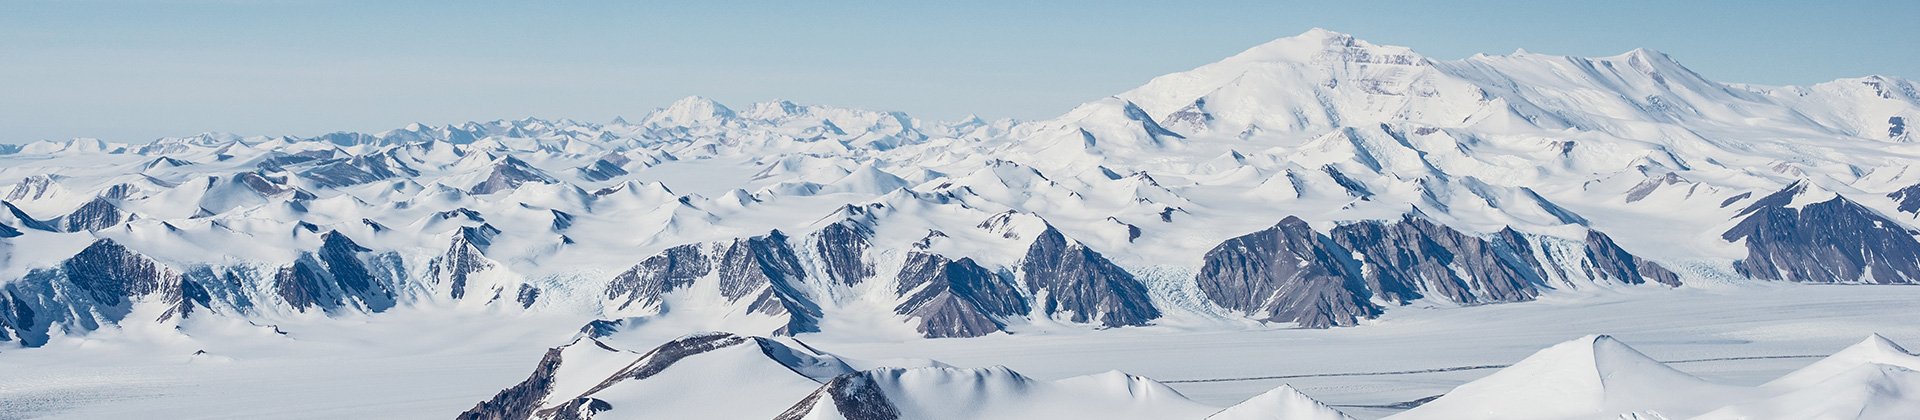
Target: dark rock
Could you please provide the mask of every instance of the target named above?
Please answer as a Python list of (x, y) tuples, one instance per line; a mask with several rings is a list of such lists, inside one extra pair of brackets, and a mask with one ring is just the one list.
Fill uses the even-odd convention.
[(1069, 314), (1069, 321), (1080, 323), (1095, 322), (1107, 327), (1144, 325), (1161, 315), (1150, 301), (1145, 287), (1130, 274), (1098, 253), (1076, 242), (1070, 242), (1058, 230), (1049, 226), (1028, 249), (1021, 266), (1029, 293), (1035, 296), (1045, 295), (1038, 303), (1046, 315)]
[(450, 284), (450, 296), (455, 299), (461, 299), (467, 294), (468, 280), (471, 275), (495, 267), (495, 263), (484, 255), (483, 249), (490, 244), (493, 236), (498, 230), (486, 225), (479, 227), (462, 227), (450, 242), (448, 250), (440, 256), (429, 262), (430, 275), (436, 282)]
[(587, 166), (577, 169), (581, 177), (589, 181), (606, 181), (630, 174), (623, 166), (631, 163), (631, 159), (618, 153), (608, 153)]
[(1508, 228), (1484, 239), (1411, 215), (1397, 222), (1365, 221), (1340, 225), (1324, 236), (1296, 217), (1289, 217), (1272, 228), (1228, 240), (1207, 253), (1196, 281), (1203, 296), (1223, 308), (1246, 313), (1268, 322), (1292, 322), (1308, 329), (1356, 325), (1359, 320), (1374, 317), (1383, 310), (1378, 303), (1401, 304), (1425, 298), (1467, 305), (1533, 300), (1553, 272), (1560, 278), (1574, 277), (1567, 271), (1578, 270), (1581, 278), (1625, 284), (1658, 283), (1678, 286), (1678, 277), (1661, 266), (1628, 253), (1603, 234), (1590, 230), (1577, 257), (1563, 262), (1564, 256), (1542, 254), (1528, 236)]
[(337, 231), (330, 231), (323, 235), (323, 244), (318, 250), (304, 254), (291, 265), (281, 269), (274, 279), (275, 291), (293, 308), (300, 310), (315, 308), (330, 312), (349, 307), (356, 307), (379, 313), (395, 305), (395, 294), (386, 283), (376, 278), (369, 262), (371, 250), (361, 246)]
[(1003, 330), (1006, 324), (1001, 319), (1022, 316), (1030, 312), (1027, 302), (1013, 283), (967, 258), (954, 261), (940, 255), (922, 252), (911, 253), (899, 275), (897, 293), (907, 297), (894, 311), (919, 321), (917, 328), (927, 338), (980, 336)]
[(120, 209), (107, 199), (97, 197), (70, 213), (55, 219), (51, 223), (58, 232), (72, 232), (95, 231), (115, 226), (126, 220), (127, 216)]
[(863, 224), (852, 221), (843, 221), (826, 226), (813, 235), (813, 245), (826, 274), (836, 283), (851, 286), (875, 275), (873, 266), (866, 259), (866, 252), (871, 246), (868, 238), (872, 232)]
[(1898, 211), (1910, 213), (1920, 213), (1920, 184), (1916, 184), (1891, 193), (1887, 196), (1896, 202)]
[(524, 184), (529, 182), (549, 184), (559, 182), (545, 173), (529, 164), (514, 157), (508, 156), (495, 163), (492, 168), (488, 178), (470, 188), (468, 193), (476, 195), (483, 195), (515, 189)]
[[(0, 312), (0, 328), (8, 331), (0, 333), (27, 346), (37, 346), (45, 343), (51, 330), (57, 327), (73, 332), (91, 330), (120, 321), (129, 316), (135, 299), (148, 296), (176, 299), (189, 294), (181, 291), (181, 277), (169, 269), (109, 239), (100, 239), (54, 268), (32, 270), (23, 278), (0, 286), (0, 303), (6, 310)], [(162, 319), (177, 315), (169, 311)]]
[(623, 309), (637, 303), (644, 307), (658, 304), (662, 296), (671, 291), (691, 285), (695, 280), (712, 272), (711, 263), (697, 244), (688, 244), (670, 248), (657, 255), (650, 257), (617, 276), (609, 284), (607, 294), (609, 299), (622, 300), (618, 307)]
[(539, 405), (553, 390), (555, 375), (563, 361), (562, 353), (565, 347), (556, 347), (548, 350), (529, 377), (521, 382), (501, 391), (490, 399), (479, 403), (455, 418), (462, 420), (519, 420), (530, 419)]
[(1360, 272), (1368, 290), (1374, 291), (1374, 297), (1397, 304), (1424, 297), (1422, 291), (1430, 291), (1449, 301), (1465, 304), (1530, 300), (1539, 293), (1533, 285), (1537, 277), (1514, 259), (1501, 256), (1497, 247), (1490, 242), (1423, 219), (1409, 216), (1398, 223), (1389, 224), (1376, 221), (1366, 221), (1339, 226), (1329, 234), (1341, 247), (1359, 254), (1369, 268)]
[(1273, 322), (1293, 322), (1308, 328), (1356, 325), (1359, 319), (1376, 317), (1382, 309), (1370, 302), (1369, 288), (1360, 280), (1357, 264), (1347, 256), (1352, 253), (1312, 229), (1306, 222), (1296, 217), (1288, 217), (1274, 227), (1228, 240), (1208, 252), (1197, 279), (1200, 290), (1210, 300), (1224, 308), (1249, 313), (1262, 320)]
[(1859, 283), (1904, 284), (1920, 283), (1920, 241), (1914, 240), (1917, 233), (1869, 208), (1837, 195), (1832, 199), (1795, 208), (1788, 207), (1798, 195), (1806, 193), (1806, 183), (1797, 183), (1755, 202), (1740, 213), (1741, 221), (1721, 236), (1729, 242), (1744, 242), (1748, 250), (1747, 257), (1735, 262), (1735, 269), (1745, 276), (1759, 279), (1817, 283)]
[(794, 252), (788, 244), (788, 237), (776, 230), (765, 235), (735, 240), (722, 251), (716, 268), (721, 295), (731, 302), (736, 302), (753, 295), (748, 311), (772, 315), (788, 315), (789, 323), (773, 333), (784, 335), (818, 331), (818, 321), (822, 314), (820, 308), (803, 292), (804, 270)]
[(1680, 286), (1680, 280), (1676, 274), (1655, 263), (1631, 254), (1618, 247), (1610, 237), (1597, 231), (1590, 230), (1585, 242), (1587, 259), (1593, 265), (1582, 267), (1590, 270), (1590, 277), (1615, 279), (1628, 284), (1638, 284), (1650, 281), (1671, 286)]
[(552, 231), (557, 232), (565, 231), (573, 225), (574, 216), (570, 214), (557, 210), (550, 210), (553, 216), (551, 224)]
[(832, 409), (846, 420), (899, 420), (901, 414), (871, 377), (863, 373), (853, 373), (837, 377), (824, 384), (814, 392), (778, 416), (773, 420), (798, 420), (804, 418), (813, 411), (828, 408), (821, 405), (823, 400), (832, 403)]
[(540, 289), (528, 284), (521, 284), (515, 299), (517, 303), (519, 303), (523, 309), (531, 307), (536, 301), (540, 294)]

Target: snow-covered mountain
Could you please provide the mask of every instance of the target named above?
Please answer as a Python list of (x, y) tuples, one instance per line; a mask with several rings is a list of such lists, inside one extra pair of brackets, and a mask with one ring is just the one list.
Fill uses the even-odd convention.
[(630, 121), (511, 120), (293, 138), (205, 134), (130, 146), (89, 139), (28, 144), (0, 156), (4, 210), (0, 218), (0, 339), (29, 346), (119, 323), (176, 323), (188, 317), (230, 317), (268, 324), (279, 318), (385, 311), (397, 307), (554, 312), (774, 335), (835, 331), (901, 337), (961, 337), (1067, 328), (1116, 328), (1171, 323), (1238, 328), (1255, 323), (1323, 327), (1359, 325), (1403, 305), (1458, 306), (1532, 300), (1551, 293), (1752, 282), (1909, 283), (1920, 281), (1920, 148), (1907, 126), (1920, 117), (1920, 98), (1912, 82), (1876, 75), (1803, 87), (1760, 87), (1711, 81), (1657, 51), (1588, 59), (1527, 53), (1442, 60), (1317, 29), (1082, 105), (1050, 120), (930, 122), (899, 114), (768, 101), (737, 110), (696, 96)]
[(1395, 420), (1472, 418), (1483, 419), (1698, 419), (1910, 419), (1920, 408), (1920, 373), (1913, 370), (1920, 359), (1878, 334), (1759, 387), (1747, 387), (1711, 382), (1674, 369), (1610, 337), (1599, 335), (1572, 340), (1543, 350), (1501, 371), (1458, 387), (1441, 397), (1389, 418)]

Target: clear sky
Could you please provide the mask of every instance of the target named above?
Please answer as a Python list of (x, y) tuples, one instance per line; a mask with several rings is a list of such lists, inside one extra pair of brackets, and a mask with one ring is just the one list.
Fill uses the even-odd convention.
[(769, 99), (903, 111), (925, 118), (950, 119), (968, 114), (1033, 119), (1055, 116), (1076, 104), (1136, 87), (1154, 76), (1209, 63), (1265, 41), (1321, 27), (1447, 59), (1525, 48), (1533, 52), (1590, 56), (1614, 55), (1638, 47), (1662, 50), (1711, 79), (1762, 84), (1802, 84), (1873, 74), (1920, 78), (1920, 1), (1856, 2), (1792, 1), (1405, 1), (1284, 2), (1278, 1), (844, 1), (722, 2), (294, 0), (0, 0), (0, 143), (89, 136), (128, 143), (215, 130), (246, 135), (312, 135), (341, 130), (373, 132), (419, 122), (434, 124), (531, 116), (606, 121), (615, 116), (636, 117), (686, 95), (702, 95), (736, 106)]

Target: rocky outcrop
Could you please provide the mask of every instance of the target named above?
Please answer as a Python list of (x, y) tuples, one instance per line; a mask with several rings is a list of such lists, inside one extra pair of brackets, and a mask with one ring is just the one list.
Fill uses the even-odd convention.
[(1322, 235), (1300, 218), (1290, 217), (1271, 228), (1229, 240), (1209, 251), (1195, 281), (1204, 297), (1223, 308), (1269, 322), (1290, 322), (1309, 329), (1352, 325), (1381, 313), (1384, 305), (1398, 305), (1424, 299), (1466, 305), (1533, 300), (1544, 288), (1596, 283), (1679, 285), (1678, 277), (1661, 266), (1623, 251), (1606, 235), (1591, 230), (1582, 242), (1569, 245), (1563, 239), (1537, 238), (1508, 229), (1486, 237), (1467, 234), (1410, 214), (1397, 222), (1365, 221), (1343, 224)]
[(62, 232), (82, 232), (95, 231), (115, 226), (127, 220), (129, 216), (125, 214), (109, 200), (97, 197), (68, 214), (54, 219), (48, 222), (56, 230)]
[(607, 297), (618, 303), (618, 308), (624, 309), (637, 303), (641, 308), (659, 304), (662, 296), (671, 291), (689, 286), (696, 280), (709, 274), (712, 270), (711, 263), (698, 244), (689, 244), (670, 248), (645, 260), (615, 277), (608, 286)]
[(630, 174), (624, 167), (633, 161), (629, 157), (618, 153), (607, 153), (600, 158), (583, 167), (577, 169), (578, 174), (584, 179), (597, 182), (609, 180)]
[(720, 252), (716, 269), (721, 295), (732, 303), (751, 298), (747, 311), (771, 315), (784, 315), (789, 317), (788, 323), (773, 334), (784, 335), (818, 331), (818, 322), (822, 314), (820, 307), (806, 294), (804, 286), (806, 274), (794, 251), (788, 244), (788, 236), (776, 230), (765, 235), (735, 240)]
[(164, 319), (182, 315), (194, 305), (206, 306), (206, 293), (196, 285), (183, 285), (181, 276), (172, 270), (109, 239), (100, 239), (54, 268), (33, 270), (23, 278), (0, 287), (0, 334), (29, 346), (44, 344), (50, 331), (55, 328), (77, 331), (91, 330), (119, 322), (129, 316), (136, 300), (151, 300), (171, 306), (172, 310), (163, 314)]
[(872, 233), (866, 225), (849, 220), (831, 224), (814, 233), (812, 239), (813, 250), (826, 274), (835, 283), (851, 286), (875, 275), (873, 266), (866, 258), (867, 250), (872, 246), (869, 239)]
[(809, 418), (809, 414), (818, 411), (827, 410), (839, 416), (825, 418), (840, 418), (848, 420), (897, 420), (901, 418), (901, 414), (871, 377), (865, 374), (849, 374), (836, 377), (828, 382), (789, 409), (774, 418), (776, 420), (799, 420)]
[(1629, 284), (1637, 284), (1651, 282), (1672, 286), (1678, 286), (1682, 283), (1676, 274), (1657, 264), (1630, 253), (1621, 248), (1608, 236), (1598, 231), (1589, 230), (1585, 242), (1585, 249), (1588, 264), (1584, 264), (1579, 267), (1587, 271), (1590, 277), (1618, 279)]
[(1351, 252), (1341, 247), (1297, 217), (1288, 217), (1274, 227), (1247, 235), (1230, 239), (1208, 252), (1197, 278), (1198, 285), (1204, 296), (1221, 307), (1246, 313), (1258, 319), (1274, 322), (1293, 322), (1309, 328), (1355, 325), (1359, 320), (1379, 315), (1381, 308), (1369, 302), (1372, 291), (1361, 282), (1358, 265), (1349, 258)]
[(563, 351), (566, 347), (556, 347), (548, 350), (536, 366), (534, 372), (525, 380), (501, 391), (491, 398), (456, 416), (460, 420), (520, 420), (532, 418), (533, 413), (552, 391), (556, 375), (563, 361)]
[(1747, 257), (1735, 262), (1735, 269), (1745, 276), (1759, 279), (1817, 283), (1854, 283), (1907, 284), (1920, 283), (1920, 243), (1914, 236), (1920, 234), (1881, 214), (1837, 194), (1829, 199), (1797, 207), (1792, 204), (1802, 195), (1813, 194), (1806, 183), (1801, 181), (1756, 201), (1738, 214), (1741, 221), (1722, 235), (1726, 241), (1744, 243), (1748, 250)]
[(1021, 263), (1021, 270), (1029, 293), (1037, 298), (1037, 304), (1047, 316), (1062, 316), (1069, 321), (1079, 323), (1095, 323), (1108, 327), (1144, 325), (1161, 315), (1150, 301), (1145, 287), (1129, 273), (1096, 252), (1075, 241), (1070, 241), (1058, 230), (1049, 225), (1031, 245)]
[(319, 309), (329, 313), (344, 308), (351, 308), (375, 312), (381, 312), (395, 305), (396, 296), (388, 282), (376, 277), (370, 263), (372, 250), (359, 245), (337, 231), (329, 231), (323, 238), (321, 248), (304, 254), (291, 265), (281, 269), (274, 277), (274, 291), (295, 310)]
[(468, 193), (475, 195), (483, 195), (512, 190), (526, 183), (554, 183), (559, 182), (537, 168), (517, 158), (509, 156), (501, 159), (493, 165), (487, 178), (469, 189)]
[(1920, 213), (1920, 184), (1916, 184), (1896, 191), (1887, 196), (1896, 202), (1898, 211), (1909, 213)]
[(1397, 304), (1426, 297), (1430, 293), (1448, 301), (1464, 304), (1523, 301), (1539, 295), (1533, 284), (1538, 280), (1527, 266), (1518, 264), (1518, 259), (1491, 241), (1466, 234), (1445, 226), (1409, 216), (1397, 223), (1367, 221), (1343, 225), (1333, 229), (1330, 235), (1336, 243), (1355, 254), (1366, 267), (1358, 273), (1376, 298)]
[(451, 241), (447, 251), (440, 256), (429, 262), (430, 277), (438, 284), (442, 283), (449, 284), (451, 299), (461, 299), (467, 295), (470, 277), (475, 273), (485, 271), (496, 267), (496, 263), (485, 256), (484, 251), (492, 242), (494, 236), (500, 233), (498, 229), (486, 224), (478, 226), (469, 226), (460, 228)]
[(897, 292), (907, 299), (895, 307), (895, 311), (917, 321), (916, 329), (929, 338), (981, 336), (1002, 330), (1006, 326), (1004, 319), (1022, 316), (1029, 312), (1027, 301), (1010, 281), (966, 258), (955, 261), (939, 255), (925, 252), (910, 253), (898, 277)]

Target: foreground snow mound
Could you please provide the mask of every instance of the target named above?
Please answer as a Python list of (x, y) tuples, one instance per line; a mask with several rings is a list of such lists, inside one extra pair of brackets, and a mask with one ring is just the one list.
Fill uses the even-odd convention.
[(1206, 420), (1352, 420), (1352, 418), (1305, 395), (1290, 386), (1284, 385), (1261, 394), (1207, 417)]
[(1777, 390), (1790, 390), (1811, 387), (1840, 375), (1870, 364), (1880, 364), (1920, 370), (1920, 356), (1915, 356), (1897, 344), (1879, 334), (1874, 334), (1861, 342), (1835, 353), (1808, 366), (1792, 372), (1766, 384), (1762, 387)]
[(1672, 369), (1605, 335), (1589, 336), (1550, 347), (1496, 373), (1464, 385), (1427, 404), (1388, 418), (1395, 419), (1692, 419), (1704, 420), (1827, 419), (1906, 419), (1920, 417), (1920, 371), (1920, 356), (1911, 355), (1894, 342), (1876, 334), (1857, 344), (1757, 388), (1712, 383)]
[(530, 378), (461, 415), (461, 419), (580, 418), (770, 418), (830, 378), (854, 371), (836, 357), (795, 349), (770, 338), (741, 336), (725, 333), (701, 333), (678, 338), (642, 355), (621, 351), (589, 338), (550, 351)]
[(1654, 413), (1670, 417), (1679, 413), (1698, 413), (1714, 408), (1713, 401), (1727, 401), (1728, 397), (1749, 394), (1749, 389), (1712, 383), (1673, 369), (1606, 335), (1593, 335), (1552, 346), (1492, 375), (1460, 386), (1439, 399), (1392, 417), (1397, 420), (1416, 419), (1516, 419), (1535, 420), (1558, 419), (1611, 419), (1629, 413)]
[(1116, 371), (1054, 380), (1035, 380), (1004, 367), (958, 368), (930, 360), (855, 361), (859, 366), (884, 366), (856, 372), (845, 360), (793, 341), (794, 347), (779, 339), (712, 332), (682, 336), (644, 354), (617, 349), (597, 339), (612, 334), (600, 323), (592, 324), (572, 343), (549, 350), (530, 377), (460, 415), (460, 419), (581, 419), (648, 418), (912, 420), (969, 419), (1265, 419), (1344, 420), (1348, 417), (1285, 386), (1225, 410), (1197, 403), (1161, 382)]
[(1699, 420), (1791, 420), (1810, 419), (1883, 420), (1912, 419), (1920, 416), (1920, 373), (1905, 367), (1870, 362), (1858, 365), (1820, 382), (1792, 392), (1762, 400), (1725, 407), (1695, 418)]
[(1194, 402), (1165, 385), (1147, 378), (1115, 372), (1046, 381), (1031, 379), (1004, 367), (975, 369), (928, 367), (924, 368), (881, 368), (835, 379), (782, 415), (781, 419), (1054, 419), (1077, 418), (1128, 419), (1199, 419), (1215, 409)]

